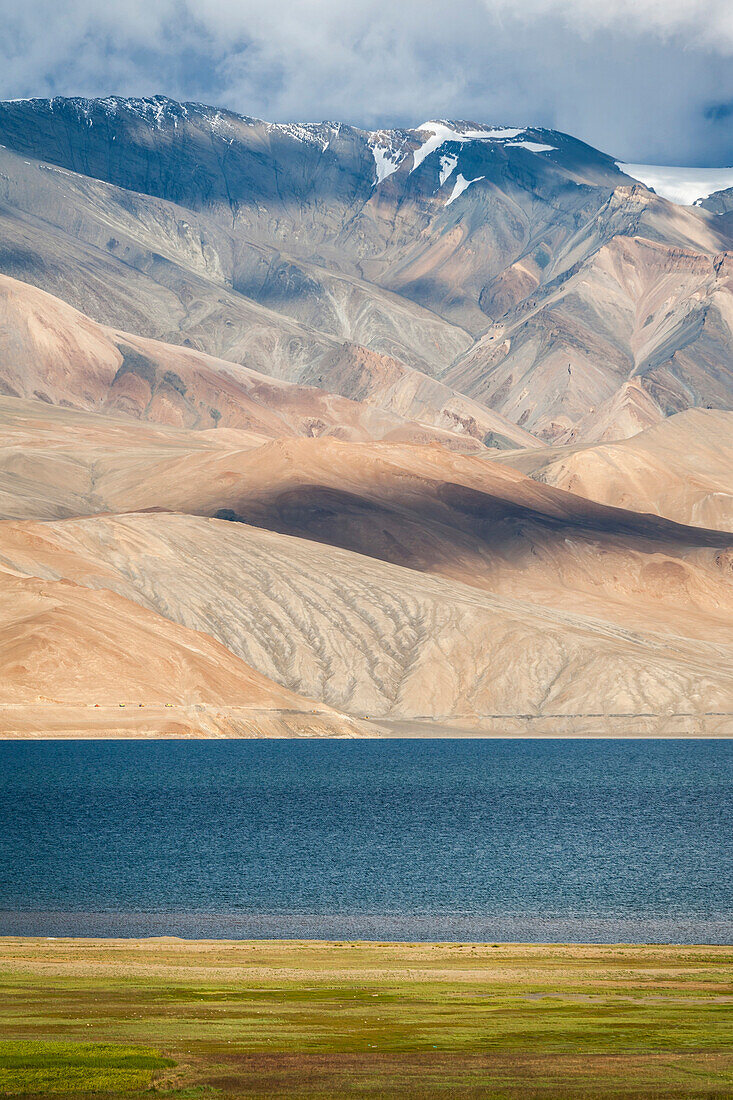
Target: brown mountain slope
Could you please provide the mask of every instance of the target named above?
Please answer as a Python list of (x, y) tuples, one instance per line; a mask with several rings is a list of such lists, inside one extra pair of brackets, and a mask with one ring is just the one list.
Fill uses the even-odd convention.
[[(422, 571), (434, 572), (498, 592), (597, 614), (597, 600), (608, 601), (607, 615), (620, 621), (638, 622), (642, 604), (683, 628), (687, 614), (729, 615), (733, 590), (727, 549), (733, 541), (729, 534), (676, 525), (665, 520), (602, 506), (539, 483), (513, 470), (470, 457), (449, 454), (442, 448), (392, 444), (358, 445), (323, 439), (279, 441), (253, 451), (204, 454), (168, 464), (163, 477), (151, 468), (146, 479), (99, 481), (99, 489), (114, 511), (159, 508), (226, 517), (345, 548)], [(709, 628), (691, 621), (686, 627), (696, 633)]]
[[(634, 628), (652, 625), (654, 629), (704, 638), (729, 630), (731, 601), (730, 536), (602, 506), (535, 481), (511, 469), (476, 458), (451, 454), (440, 446), (422, 447), (405, 444), (354, 444), (328, 439), (283, 440), (253, 449), (248, 436), (240, 447), (237, 434), (193, 433), (194, 445), (188, 448), (180, 430), (173, 438), (139, 442), (133, 436), (106, 449), (97, 441), (81, 447), (54, 428), (34, 457), (35, 465), (18, 469), (17, 448), (9, 447), (16, 470), (9, 515), (43, 518), (81, 513), (163, 510), (236, 518), (269, 529), (335, 545), (416, 570), (436, 573), (491, 591), (605, 618)], [(63, 510), (65, 469), (73, 470), (73, 500)]]
[[(60, 169), (0, 147), (0, 270), (64, 299), (102, 324), (173, 343), (188, 343), (201, 350), (292, 381), (343, 340), (366, 344), (376, 351), (403, 359), (413, 367), (432, 373), (472, 344), (471, 335), (420, 305), (362, 279), (356, 269), (343, 273), (343, 249), (338, 262), (325, 264), (290, 256), (287, 250), (311, 239), (312, 225), (285, 236), (283, 229), (293, 212), (285, 213), (279, 230), (264, 210), (255, 210), (265, 223), (259, 231), (240, 217), (232, 224), (232, 211), (223, 217), (209, 209), (192, 209)], [(318, 215), (330, 216), (328, 200), (318, 204)]]
[[(409, 421), (395, 413), (364, 405), (316, 388), (292, 385), (187, 348), (165, 344), (102, 327), (63, 302), (27, 284), (0, 275), (0, 388), (7, 394), (85, 409), (118, 412), (159, 423), (199, 428), (236, 427), (270, 436), (334, 434), (360, 439), (392, 437), (426, 442), (435, 439), (467, 450), (481, 449), (481, 430), (470, 424), (473, 434), (466, 432), (464, 423), (455, 418), (450, 431)], [(486, 424), (499, 428), (502, 419), (486, 413)], [(507, 424), (508, 436), (518, 442), (517, 431)]]
[[(692, 720), (668, 717), (694, 712), (708, 733), (722, 728), (712, 712), (733, 710), (729, 672), (733, 647), (730, 536), (602, 507), (482, 459), (453, 455), (440, 446), (375, 443), (361, 445), (328, 439), (285, 440), (258, 446), (258, 437), (234, 430), (187, 431), (5, 398), (2, 404), (8, 515), (43, 517), (44, 523), (0, 522), (0, 566), (22, 575), (110, 591), (184, 627), (208, 634), (270, 681), (358, 716), (454, 722), (495, 732), (532, 731), (558, 733), (557, 713), (564, 732), (690, 732)], [(186, 729), (272, 732), (227, 708), (214, 697)], [(117, 608), (103, 599), (96, 616), (102, 637), (114, 637)], [(210, 518), (223, 509), (275, 531)], [(126, 648), (145, 657), (150, 641), (131, 637)], [(86, 728), (77, 710), (61, 730)], [(319, 715), (315, 729), (348, 728)], [(96, 515), (140, 508), (153, 509), (148, 515)], [(88, 519), (49, 520), (76, 512), (92, 513)], [(29, 728), (52, 719), (32, 712)], [(203, 515), (164, 515), (159, 509), (197, 512)], [(67, 650), (85, 660), (76, 641)], [(107, 713), (105, 728), (118, 729)]]
[[(455, 405), (463, 422), (469, 417), (490, 421), (483, 435), (497, 427), (519, 446), (531, 440), (517, 436), (520, 429), (440, 384), (433, 384), (418, 368), (433, 372), (471, 344), (471, 336), (415, 304), (357, 279), (320, 269), (317, 278), (290, 263), (280, 250), (255, 249), (266, 273), (256, 276), (277, 288), (277, 293), (260, 290), (273, 309), (237, 292), (243, 274), (231, 271), (232, 244), (207, 217), (146, 196), (137, 195), (0, 150), (0, 271), (43, 289), (113, 329), (124, 330), (178, 345), (182, 344), (287, 381), (324, 388), (351, 398), (349, 372), (340, 369), (341, 360), (348, 362), (362, 340), (370, 345), (378, 373), (394, 369), (394, 356), (405, 357), (412, 385), (421, 387), (420, 421), (451, 429)], [(311, 306), (295, 310), (304, 322), (276, 311), (290, 303), (294, 295)], [(333, 363), (336, 385), (330, 385), (327, 373)], [(386, 411), (397, 411), (389, 394)]]
[[(195, 733), (354, 732), (361, 727), (309, 699), (391, 721), (456, 721), (497, 732), (720, 732), (732, 713), (733, 599), (729, 415), (711, 410), (661, 423), (689, 406), (732, 406), (733, 282), (729, 218), (673, 205), (626, 178), (610, 158), (562, 134), (443, 123), (373, 135), (349, 126), (277, 126), (192, 104), (111, 99), (0, 104), (0, 209), (0, 271), (27, 281), (0, 280), (0, 401), (0, 670), (4, 677), (0, 729)], [(490, 461), (486, 447), (523, 449), (506, 456), (517, 468)], [(120, 707), (112, 692), (124, 688), (145, 705)], [(89, 699), (104, 694), (105, 716), (90, 714)], [(537, 448), (537, 436), (565, 447)]]
[[(123, 415), (111, 416), (14, 398), (0, 397), (0, 518), (60, 518), (135, 507), (170, 508), (178, 500), (179, 481), (213, 478), (238, 479), (237, 467), (246, 451), (269, 442), (267, 435), (241, 429), (216, 428), (194, 431), (132, 419)], [(231, 471), (222, 475), (222, 465), (231, 464)]]
[(627, 629), (492, 594), (445, 578), (426, 575), (339, 549), (237, 524), (180, 515), (127, 515), (48, 523), (0, 525), (0, 556), (31, 575), (72, 577), (77, 584), (114, 590), (172, 620), (208, 632), (253, 667), (299, 693), (321, 698), (341, 710), (384, 718), (457, 722), (491, 732), (604, 733), (719, 731), (723, 720), (712, 712), (733, 712), (732, 646)]
[(239, 429), (220, 428), (194, 431), (140, 421), (126, 417), (84, 412), (37, 401), (0, 397), (0, 518), (56, 518), (110, 511), (110, 504), (99, 492), (100, 479), (111, 485), (144, 482), (147, 477), (163, 476), (166, 467), (194, 455), (213, 453), (241, 452), (269, 441), (267, 436)]
[(497, 459), (543, 482), (609, 505), (660, 515), (677, 522), (726, 531), (733, 531), (733, 412), (704, 409), (691, 409), (669, 418), (629, 439), (590, 447), (564, 446), (510, 453)]
[(110, 591), (92, 590), (67, 580), (41, 580), (0, 569), (0, 737), (31, 733), (40, 736), (106, 735), (241, 736), (249, 725), (263, 735), (292, 735), (306, 727), (311, 735), (355, 731), (347, 719), (298, 696), (256, 672), (209, 635), (185, 628)]
[(443, 380), (550, 441), (604, 441), (628, 435), (693, 404), (728, 408), (733, 402), (729, 367), (733, 326), (733, 263), (730, 253), (714, 253), (636, 238), (616, 237), (589, 258), (498, 321), (479, 342), (446, 372)]
[(372, 407), (377, 407), (446, 431), (457, 432), (479, 440), (489, 447), (502, 449), (517, 446), (539, 446), (539, 440), (511, 421), (439, 382), (395, 359), (356, 345), (346, 344), (325, 360), (302, 374), (300, 381), (339, 393)]

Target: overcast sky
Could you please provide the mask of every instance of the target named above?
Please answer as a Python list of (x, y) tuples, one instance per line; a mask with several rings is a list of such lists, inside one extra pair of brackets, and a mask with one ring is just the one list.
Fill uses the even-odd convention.
[(733, 166), (733, 0), (60, 0), (0, 0), (0, 98), (59, 95), (166, 94), (179, 99), (200, 100), (276, 121), (334, 119), (367, 126), (412, 125), (437, 117), (514, 125), (544, 125), (567, 131), (628, 162)]

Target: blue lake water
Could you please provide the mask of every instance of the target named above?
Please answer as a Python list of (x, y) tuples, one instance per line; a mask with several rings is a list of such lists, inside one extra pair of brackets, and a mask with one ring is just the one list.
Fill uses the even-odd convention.
[(0, 934), (346, 938), (609, 942), (733, 942), (733, 741), (427, 740), (361, 741), (0, 742)]

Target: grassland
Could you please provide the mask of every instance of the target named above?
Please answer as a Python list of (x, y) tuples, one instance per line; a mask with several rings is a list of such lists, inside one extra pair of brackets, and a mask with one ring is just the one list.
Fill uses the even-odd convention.
[(677, 947), (323, 943), (318, 942), (122, 941), (0, 939), (0, 1096), (171, 1098), (293, 1097), (410, 1097), (553, 1098), (700, 1098), (733, 1096), (733, 948)]

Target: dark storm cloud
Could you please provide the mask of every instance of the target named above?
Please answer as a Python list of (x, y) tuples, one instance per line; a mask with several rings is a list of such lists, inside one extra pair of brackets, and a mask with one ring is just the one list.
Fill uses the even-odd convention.
[(341, 119), (368, 126), (413, 125), (432, 117), (553, 126), (571, 132), (625, 160), (664, 163), (733, 164), (733, 136), (729, 108), (733, 100), (733, 4), (728, 0), (393, 0), (124, 0), (103, 7), (95, 0), (25, 0), (0, 0), (0, 97), (166, 93), (176, 98), (206, 100), (249, 114), (279, 120)]

